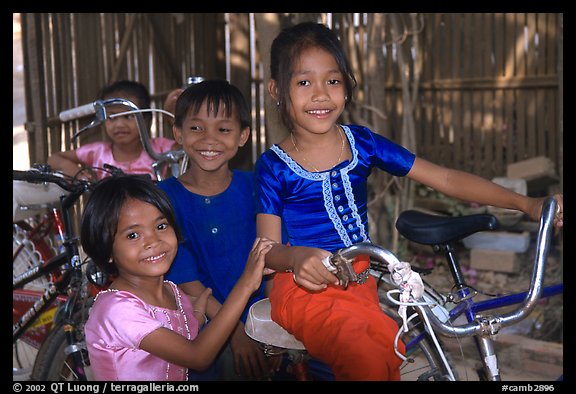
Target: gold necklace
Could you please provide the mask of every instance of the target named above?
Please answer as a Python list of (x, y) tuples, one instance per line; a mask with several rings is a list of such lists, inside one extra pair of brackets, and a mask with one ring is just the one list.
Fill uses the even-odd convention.
[[(315, 166), (310, 163), (299, 149), (296, 143), (295, 138), (293, 133), (291, 131), (290, 135), (292, 143), (295, 149), (299, 154), (303, 160), (304, 161), (316, 172), (321, 172)], [(341, 162), (341, 161), (345, 146), (345, 140), (343, 134), (343, 132), (339, 129), (341, 128), (337, 126), (338, 131), (342, 141), (341, 150), (337, 160), (330, 168), (332, 168)]]

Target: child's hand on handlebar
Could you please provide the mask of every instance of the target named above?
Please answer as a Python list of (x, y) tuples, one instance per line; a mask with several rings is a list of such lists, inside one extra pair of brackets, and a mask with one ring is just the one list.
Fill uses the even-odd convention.
[[(542, 213), (543, 204), (548, 197), (533, 198), (531, 204), (526, 212), (532, 220), (539, 221)], [(563, 194), (559, 193), (553, 195), (557, 203), (557, 207), (553, 223), (555, 228), (559, 228), (563, 227)]]
[(325, 250), (317, 248), (299, 247), (294, 247), (294, 258), (293, 279), (295, 283), (312, 291), (319, 291), (325, 289), (328, 284), (339, 284), (338, 278), (332, 273), (328, 269), (323, 260), (330, 257), (331, 253)]
[(74, 176), (78, 180), (90, 182), (95, 182), (99, 179), (96, 173), (93, 169), (87, 167), (82, 169)]
[(563, 194), (555, 194), (554, 197), (556, 200), (558, 205), (556, 211), (554, 221), (554, 226), (557, 227), (563, 227)]

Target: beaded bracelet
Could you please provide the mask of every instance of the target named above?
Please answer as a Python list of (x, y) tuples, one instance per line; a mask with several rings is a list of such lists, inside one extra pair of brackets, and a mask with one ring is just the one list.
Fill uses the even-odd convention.
[(204, 313), (199, 310), (193, 310), (193, 313), (200, 313), (202, 314), (204, 318), (204, 323), (202, 324), (206, 324), (208, 323), (208, 319), (206, 315), (204, 314), (206, 313)]

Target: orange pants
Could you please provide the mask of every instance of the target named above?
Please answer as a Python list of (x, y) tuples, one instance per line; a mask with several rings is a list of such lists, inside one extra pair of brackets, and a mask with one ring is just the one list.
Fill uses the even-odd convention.
[[(399, 328), (398, 324), (380, 309), (375, 279), (370, 275), (365, 284), (350, 283), (346, 289), (340, 286), (329, 285), (325, 290), (318, 292), (311, 292), (296, 284), (291, 273), (276, 273), (270, 296), (271, 308), (271, 318), (302, 342), (311, 356), (329, 365), (338, 380), (400, 380), (399, 367), (403, 361), (394, 353), (393, 344), (395, 336)], [(358, 273), (368, 266), (369, 261), (365, 259), (354, 263), (354, 268)], [(403, 343), (399, 342), (399, 350), (403, 355), (405, 351)]]

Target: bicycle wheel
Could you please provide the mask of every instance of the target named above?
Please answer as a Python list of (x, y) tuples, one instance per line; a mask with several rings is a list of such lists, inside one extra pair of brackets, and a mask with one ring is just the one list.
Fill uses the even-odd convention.
[[(41, 239), (37, 241), (38, 246), (42, 246), (42, 250), (38, 250), (34, 241), (28, 239), (28, 233), (31, 229), (29, 222), (24, 221), (17, 224), (13, 224), (13, 279), (33, 268), (42, 265), (46, 259), (52, 257), (55, 253), (50, 241), (46, 238)], [(23, 288), (29, 290), (34, 290), (43, 291), (49, 280), (45, 277), (41, 277), (25, 285)], [(45, 253), (50, 255), (43, 256)]]
[[(28, 333), (23, 336), (13, 344), (13, 378), (16, 380), (26, 380), (31, 372), (43, 335), (42, 331), (43, 327), (36, 327), (34, 335), (27, 335)], [(13, 224), (13, 279), (33, 268), (41, 265), (44, 261), (40, 252), (36, 249), (34, 244), (28, 240), (26, 230), (19, 225)], [(22, 289), (13, 291), (13, 323), (17, 321), (25, 310), (27, 310), (33, 301), (42, 294), (48, 282), (47, 278), (42, 277), (35, 280), (29, 283)]]
[[(30, 380), (35, 381), (73, 381), (80, 380), (77, 373), (78, 369), (72, 356), (66, 353), (66, 349), (69, 345), (66, 336), (63, 323), (60, 323), (53, 328), (40, 348), (31, 375)], [(94, 380), (91, 374), (89, 358), (85, 343), (84, 332), (84, 324), (87, 318), (88, 306), (83, 309), (75, 314), (74, 319), (76, 321), (75, 340), (76, 345), (80, 348), (83, 369), (86, 374), (87, 380)]]
[[(419, 316), (408, 322), (408, 332), (401, 334), (400, 338), (406, 346), (406, 357), (412, 362), (405, 362), (401, 368), (401, 380), (408, 381), (444, 381), (453, 379), (458, 381), (458, 374), (456, 370), (451, 356), (447, 350), (443, 348), (440, 338), (437, 338), (440, 349), (436, 345), (433, 338), (422, 323)], [(386, 296), (386, 291), (397, 288), (392, 284), (383, 279), (379, 273), (372, 273), (379, 279), (379, 295), (381, 308), (387, 315), (391, 317), (398, 323), (399, 327), (403, 324), (402, 319), (398, 313), (398, 306), (390, 301)], [(438, 301), (439, 305), (442, 304), (438, 294), (430, 287), (425, 282), (425, 295), (428, 299)], [(412, 308), (408, 308), (408, 316), (415, 312)]]

